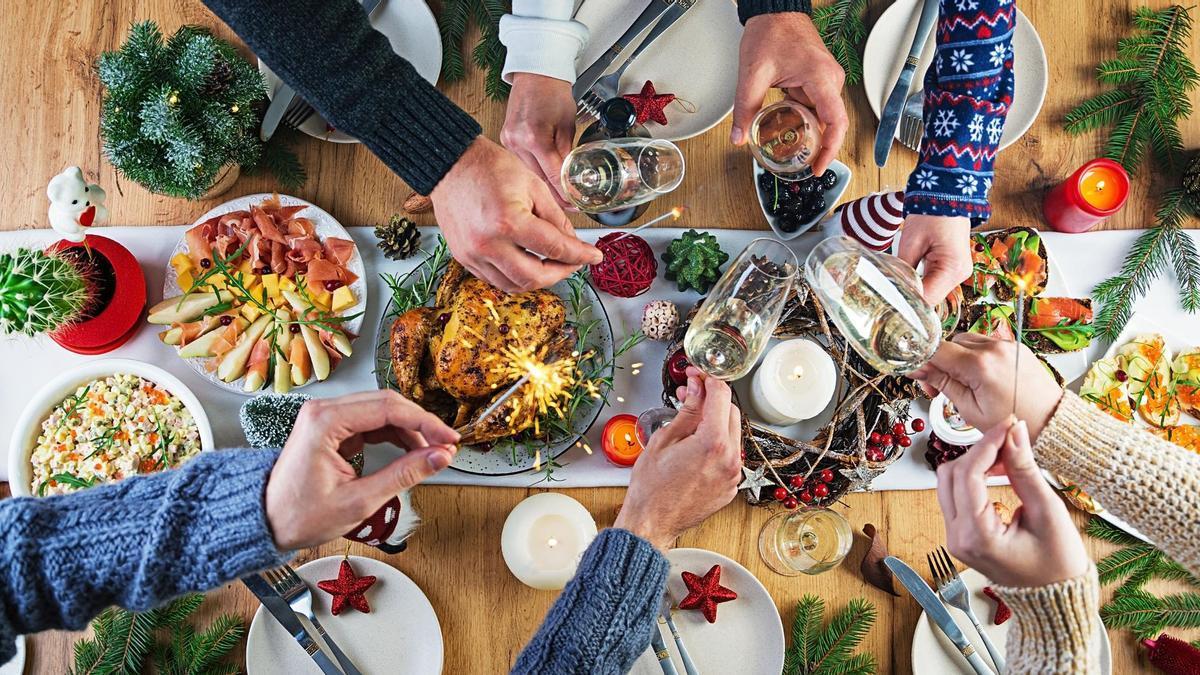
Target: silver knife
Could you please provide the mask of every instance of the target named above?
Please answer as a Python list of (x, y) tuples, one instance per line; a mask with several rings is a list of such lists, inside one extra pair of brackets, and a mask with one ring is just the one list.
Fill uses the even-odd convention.
[(682, 660), (686, 675), (699, 675), (699, 672), (694, 663), (673, 620), (672, 613), (672, 604), (669, 596), (664, 593), (660, 607), (660, 615), (668, 627), (672, 635)]
[[(260, 140), (266, 142), (272, 137), (290, 105), (297, 95), (294, 89), (287, 84), (281, 81), (264, 115), (260, 129)], [(369, 19), (372, 12), (381, 4), (382, 0), (363, 0), (361, 4)]]
[(271, 586), (256, 573), (240, 579), (259, 600), (263, 606), (292, 636), (315, 662), (325, 675), (342, 675), (342, 671), (338, 669), (325, 653), (308, 633), (286, 601), (270, 587)]
[(874, 156), (877, 166), (882, 168), (886, 163), (903, 108), (921, 53), (938, 16), (939, 0), (924, 0), (920, 17), (915, 35), (903, 68), (881, 112), (879, 125), (875, 139)]
[(666, 675), (679, 675), (671, 659), (670, 653), (662, 637), (661, 631), (656, 621), (652, 628), (651, 645), (662, 671)]
[(914, 570), (901, 560), (893, 556), (889, 556), (884, 559), (884, 563), (895, 575), (923, 608), (931, 621), (935, 623), (966, 659), (978, 675), (995, 675), (963, 633), (940, 600), (924, 580)]
[(655, 22), (675, 3), (671, 0), (651, 0), (649, 4), (612, 46), (607, 50), (581, 74), (577, 78), (572, 88), (572, 95), (576, 101), (581, 100), (583, 96), (605, 72), (620, 53), (630, 45), (634, 39), (648, 27)]

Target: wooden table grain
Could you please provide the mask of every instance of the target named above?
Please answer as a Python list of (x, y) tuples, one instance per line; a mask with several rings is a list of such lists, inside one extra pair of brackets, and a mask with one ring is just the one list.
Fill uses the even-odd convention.
[[(0, 230), (47, 227), (45, 183), (66, 165), (76, 164), (108, 190), (112, 224), (184, 224), (220, 201), (196, 203), (158, 196), (119, 178), (103, 157), (98, 136), (100, 88), (93, 70), (98, 53), (118, 46), (131, 22), (154, 18), (167, 33), (184, 23), (206, 25), (230, 40), (237, 38), (197, 0), (149, 0), (115, 3), (93, 1), (78, 3), (14, 3), (0, 14), (0, 100), (5, 114), (0, 139), (6, 158), (0, 165)], [(419, 488), (413, 498), (425, 521), (405, 553), (389, 557), (361, 545), (351, 547), (352, 553), (385, 559), (412, 577), (431, 599), (444, 628), (447, 673), (499, 673), (507, 670), (555, 597), (520, 585), (506, 570), (499, 549), (500, 526), (511, 508), (534, 490), (438, 486)], [(1061, 0), (1020, 4), (1045, 42), (1051, 77), (1045, 106), (1029, 133), (999, 156), (993, 201), (995, 226), (1037, 225), (1043, 191), (1099, 152), (1100, 136), (1069, 137), (1061, 128), (1062, 115), (1081, 99), (1101, 91), (1092, 74), (1098, 61), (1113, 56), (1113, 44), (1126, 31), (1128, 12), (1138, 5), (1165, 6), (1166, 2)], [(877, 656), (881, 673), (911, 673), (910, 639), (920, 608), (905, 594), (896, 599), (862, 583), (856, 566), (866, 547), (861, 537), (844, 565), (817, 578), (784, 578), (769, 571), (758, 558), (755, 539), (769, 512), (737, 501), (682, 537), (678, 545), (707, 548), (732, 557), (751, 569), (768, 588), (788, 626), (797, 600), (805, 593), (818, 593), (835, 609), (857, 596), (877, 605), (880, 616), (861, 648)], [(297, 147), (311, 179), (297, 195), (321, 205), (347, 225), (375, 224), (398, 211), (410, 189), (361, 146), (331, 144), (304, 138)], [(688, 204), (690, 226), (765, 229), (752, 192), (749, 153), (728, 146), (729, 120), (707, 133), (680, 144), (689, 161), (687, 178), (668, 204)], [(892, 553), (915, 562), (944, 541), (943, 523), (933, 491), (853, 494), (845, 497), (846, 513), (856, 532), (871, 522), (883, 532)], [(916, 155), (897, 145), (891, 163), (881, 171), (872, 164), (875, 121), (860, 86), (845, 92), (852, 126), (840, 158), (855, 171), (849, 197), (887, 186), (902, 186)], [(1136, 229), (1152, 222), (1157, 195), (1167, 182), (1160, 173), (1145, 170), (1135, 178), (1129, 205), (1103, 227)], [(31, 637), (26, 673), (62, 673), (71, 665), (71, 645), (82, 633), (52, 631)], [(478, 71), (444, 91), (497, 138), (504, 116), (503, 106), (486, 99)], [(625, 490), (618, 488), (564, 490), (588, 507), (602, 526), (611, 522)], [(202, 617), (232, 610), (249, 620), (258, 603), (238, 585), (212, 591)], [(1129, 632), (1112, 631), (1114, 673), (1149, 670)], [(269, 177), (242, 177), (226, 197), (276, 189)], [(297, 563), (345, 551), (343, 542), (303, 551)], [(1200, 115), (1183, 124), (1184, 146), (1200, 146)], [(994, 498), (1013, 504), (1017, 501), (1008, 488), (993, 488)], [(869, 2), (869, 25), (885, 9), (887, 2)], [(1111, 549), (1090, 539), (1086, 545), (1097, 559)], [(1192, 59), (1200, 62), (1200, 40), (1193, 40)], [(432, 225), (428, 214), (416, 220)]]

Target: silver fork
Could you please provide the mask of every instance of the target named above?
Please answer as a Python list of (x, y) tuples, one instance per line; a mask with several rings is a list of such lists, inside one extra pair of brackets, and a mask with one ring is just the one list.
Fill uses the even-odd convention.
[(981, 638), (998, 672), (1003, 674), (1006, 670), (1006, 663), (1002, 654), (995, 648), (972, 609), (970, 603), (970, 593), (959, 575), (954, 562), (943, 547), (926, 556), (939, 595), (944, 603), (965, 613)]
[(295, 130), (297, 129), (313, 115), (315, 111), (312, 106), (302, 99), (297, 96), (290, 106), (289, 106), (281, 120), (281, 124), (286, 127)]
[(900, 142), (905, 146), (914, 151), (919, 151), (924, 129), (923, 122), (923, 104), (924, 94), (922, 90), (913, 92), (906, 98), (899, 126), (899, 132)]
[(345, 675), (361, 675), (360, 671), (326, 632), (318, 620), (312, 608), (312, 595), (307, 585), (294, 571), (289, 565), (280, 566), (260, 573), (288, 603), (294, 612), (308, 619), (325, 643), (333, 653)]

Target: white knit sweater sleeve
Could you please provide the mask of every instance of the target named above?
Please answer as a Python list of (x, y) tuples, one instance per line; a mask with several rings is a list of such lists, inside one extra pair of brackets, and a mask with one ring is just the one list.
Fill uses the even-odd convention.
[(501, 41), (508, 49), (502, 76), (505, 81), (511, 83), (513, 74), (517, 72), (535, 73), (573, 83), (576, 75), (575, 60), (588, 40), (588, 28), (572, 18), (575, 3), (571, 0), (513, 0), (513, 12), (502, 17), (499, 28)]

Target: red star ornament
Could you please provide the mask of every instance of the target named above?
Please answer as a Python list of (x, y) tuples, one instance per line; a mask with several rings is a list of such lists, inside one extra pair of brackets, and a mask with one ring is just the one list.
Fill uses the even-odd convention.
[(372, 586), (378, 579), (374, 576), (357, 576), (351, 566), (349, 560), (345, 559), (340, 563), (338, 579), (323, 580), (318, 582), (318, 587), (333, 597), (331, 613), (337, 617), (348, 605), (361, 612), (370, 613), (370, 607), (363, 593)]
[(717, 563), (702, 577), (687, 571), (682, 572), (682, 579), (688, 590), (688, 594), (679, 604), (680, 609), (699, 609), (708, 623), (716, 623), (717, 604), (737, 599), (737, 594), (732, 590), (720, 585), (721, 566)]
[(646, 80), (639, 94), (626, 94), (622, 96), (634, 106), (636, 113), (636, 122), (643, 125), (648, 119), (664, 126), (668, 124), (664, 108), (676, 99), (675, 94), (657, 94), (652, 81)]

